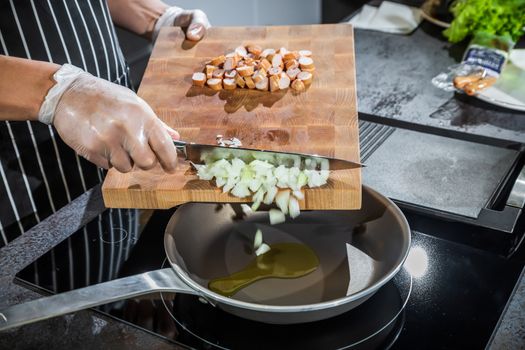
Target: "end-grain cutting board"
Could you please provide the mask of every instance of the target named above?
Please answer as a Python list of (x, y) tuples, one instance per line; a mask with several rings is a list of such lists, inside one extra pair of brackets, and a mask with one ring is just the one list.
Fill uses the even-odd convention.
[[(210, 29), (205, 39), (198, 43), (187, 42), (179, 28), (164, 28), (158, 38), (139, 90), (139, 95), (147, 101), (160, 118), (179, 132), (182, 140), (215, 145), (217, 134), (240, 139), (244, 147), (312, 153), (355, 161), (359, 161), (359, 152), (353, 31), (349, 24), (333, 25), (284, 26), (274, 27), (218, 27)], [(298, 94), (291, 91), (267, 92), (239, 89), (232, 91), (215, 92), (208, 88), (192, 87), (192, 73), (203, 69), (205, 62), (215, 56), (233, 51), (237, 46), (255, 43), (264, 48), (276, 48), (285, 47), (290, 50), (311, 49), (316, 67), (313, 83), (307, 91)], [(134, 170), (126, 175), (110, 169), (103, 186), (103, 196), (106, 206), (122, 208), (168, 208), (187, 202), (232, 202), (247, 201), (223, 193), (208, 181), (200, 181), (188, 164), (181, 159), (176, 174), (166, 174), (159, 168), (147, 171)], [(328, 183), (325, 187), (305, 190), (305, 199), (301, 204), (302, 209), (356, 209), (361, 207), (361, 173), (359, 169), (332, 172)]]

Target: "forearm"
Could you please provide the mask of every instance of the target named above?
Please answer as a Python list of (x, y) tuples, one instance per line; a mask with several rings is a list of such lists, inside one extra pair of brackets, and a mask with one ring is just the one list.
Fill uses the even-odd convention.
[(108, 0), (111, 16), (115, 24), (144, 37), (151, 38), (154, 27), (157, 20), (165, 11), (169, 6), (158, 0)]
[(38, 113), (48, 91), (56, 83), (53, 79), (53, 74), (61, 67), (56, 64), (0, 55), (0, 120), (14, 120), (18, 121), (38, 119)]

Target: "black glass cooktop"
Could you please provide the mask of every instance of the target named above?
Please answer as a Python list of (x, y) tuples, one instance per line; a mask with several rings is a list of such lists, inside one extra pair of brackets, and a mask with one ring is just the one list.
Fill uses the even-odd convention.
[[(423, 233), (413, 232), (411, 251), (403, 269), (371, 298), (355, 309), (333, 319), (300, 325), (270, 325), (238, 318), (202, 302), (195, 296), (159, 293), (100, 306), (96, 310), (188, 348), (205, 349), (356, 349), (386, 348), (397, 349), (419, 348), (432, 349), (480, 349), (486, 346), (524, 265), (519, 259), (509, 260), (491, 253), (430, 236)], [(164, 229), (173, 211), (139, 212), (132, 210), (108, 210), (99, 217), (22, 271), (17, 276), (20, 282), (46, 293), (61, 292), (156, 269), (166, 266), (163, 242)]]

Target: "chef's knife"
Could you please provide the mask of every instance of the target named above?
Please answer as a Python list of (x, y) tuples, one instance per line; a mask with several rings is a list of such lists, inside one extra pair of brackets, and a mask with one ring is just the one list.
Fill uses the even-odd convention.
[(202, 164), (207, 158), (213, 160), (224, 159), (239, 158), (249, 162), (254, 159), (263, 160), (267, 160), (274, 164), (281, 164), (293, 166), (317, 168), (331, 170), (340, 170), (364, 167), (362, 164), (345, 160), (315, 155), (299, 153), (291, 153), (236, 147), (229, 147), (214, 145), (208, 145), (184, 142), (185, 141), (174, 141), (176, 148), (184, 154), (186, 159), (196, 164)]

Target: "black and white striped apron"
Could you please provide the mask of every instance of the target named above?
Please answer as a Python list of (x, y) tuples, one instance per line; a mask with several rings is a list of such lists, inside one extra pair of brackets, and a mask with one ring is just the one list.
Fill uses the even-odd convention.
[[(79, 156), (62, 141), (53, 127), (37, 122), (12, 122), (0, 122), (0, 248), (102, 180), (104, 173), (95, 166)], [(70, 63), (96, 76), (131, 88), (128, 69), (117, 39), (106, 0), (0, 0), (0, 54), (51, 62), (58, 64)], [(98, 228), (101, 234), (121, 225), (128, 230), (134, 225), (134, 214), (115, 210), (98, 219)], [(87, 266), (90, 254), (87, 250), (85, 256)], [(118, 264), (113, 258), (113, 251), (110, 264)]]

